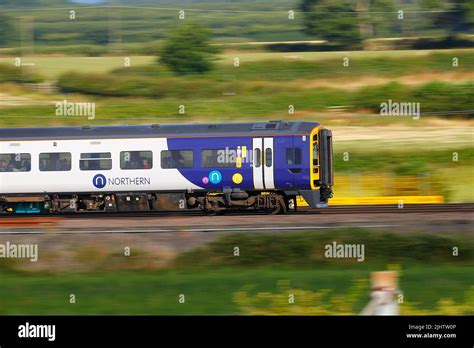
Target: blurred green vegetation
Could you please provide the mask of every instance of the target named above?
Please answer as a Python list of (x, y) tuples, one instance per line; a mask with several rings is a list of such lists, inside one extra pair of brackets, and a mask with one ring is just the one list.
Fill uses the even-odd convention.
[[(407, 75), (434, 72), (471, 72), (474, 68), (474, 55), (472, 49), (456, 50), (430, 50), (420, 51), (414, 50), (380, 51), (326, 52), (300, 52), (296, 53), (264, 52), (254, 48), (253, 51), (243, 51), (239, 49), (228, 50), (219, 55), (216, 70), (203, 75), (190, 76), (189, 79), (236, 80), (249, 80), (288, 81), (301, 79), (332, 78), (344, 78), (373, 76), (382, 77), (399, 77)], [(155, 78), (174, 77), (171, 71), (158, 64), (150, 64), (157, 59), (152, 56), (134, 56), (109, 57), (33, 56), (24, 57), (23, 61), (35, 63), (35, 71), (49, 79), (55, 80), (61, 75), (68, 72), (91, 73), (115, 73), (121, 76), (128, 75), (133, 77), (138, 76)], [(8, 65), (14, 70), (14, 57), (0, 57), (0, 63)], [(234, 57), (241, 59), (239, 68), (234, 67)], [(343, 67), (343, 61), (345, 57), (349, 58), (349, 67)], [(459, 66), (453, 68), (453, 61), (454, 57), (458, 58)], [(130, 58), (130, 67), (124, 67), (126, 57)], [(155, 48), (154, 53), (159, 52), (159, 48)]]
[(459, 169), (459, 167), (469, 167), (474, 166), (474, 147), (468, 147), (462, 148), (457, 147), (455, 151), (458, 155), (459, 161), (453, 161), (453, 150), (443, 149), (434, 149), (430, 151), (417, 151), (402, 148), (397, 151), (394, 149), (374, 149), (365, 152), (357, 151), (350, 151), (350, 161), (344, 161), (343, 152), (335, 152), (334, 159), (334, 165), (336, 172), (343, 173), (357, 172), (368, 173), (374, 173), (381, 170), (392, 172), (398, 175), (417, 175), (421, 173), (436, 172), (442, 168), (446, 169), (448, 168)]
[[(460, 62), (459, 68), (452, 68), (452, 53), (437, 53), (421, 56), (398, 58), (379, 57), (369, 58), (358, 57), (350, 59), (350, 67), (342, 68), (342, 62), (332, 58), (315, 62), (303, 60), (271, 60), (242, 62), (239, 68), (233, 67), (232, 60), (219, 64), (214, 71), (202, 75), (182, 77), (177, 77), (160, 65), (148, 65), (115, 69), (111, 74), (84, 74), (76, 72), (65, 73), (59, 77), (58, 86), (64, 93), (78, 93), (102, 96), (159, 98), (168, 101), (185, 98), (189, 110), (199, 110), (199, 104), (202, 99), (206, 99), (204, 112), (211, 116), (231, 113), (236, 116), (270, 114), (285, 110), (290, 105), (297, 105), (299, 109), (321, 110), (331, 106), (345, 106), (348, 110), (361, 109), (379, 112), (381, 102), (389, 99), (401, 101), (420, 102), (422, 112), (461, 110), (473, 110), (474, 90), (472, 82), (455, 84), (435, 82), (415, 86), (391, 82), (381, 86), (371, 86), (349, 91), (329, 87), (308, 88), (304, 80), (320, 78), (324, 79), (404, 76), (413, 73), (429, 73), (445, 71), (471, 71), (474, 67), (474, 56), (469, 52), (457, 52), (456, 56)], [(223, 97), (223, 92), (234, 92), (236, 96), (229, 98)], [(167, 113), (171, 115), (176, 113), (176, 107)], [(108, 115), (113, 116), (112, 110), (104, 110)], [(340, 86), (344, 87), (344, 82), (340, 82)]]
[[(315, 36), (327, 40), (331, 43), (338, 45), (340, 49), (346, 48), (353, 48), (360, 49), (362, 37), (359, 28), (359, 18), (354, 4), (347, 0), (303, 0), (300, 7), (303, 11), (305, 28), (305, 32), (309, 35)], [(388, 12), (392, 11), (393, 2), (389, 2), (384, 10)], [(386, 16), (387, 21), (389, 21), (390, 16)], [(391, 17), (392, 22), (396, 23)]]
[[(363, 38), (417, 37), (444, 36), (456, 33), (472, 33), (472, 7), (468, 0), (439, 2), (432, 2), (428, 5), (423, 1), (383, 0), (371, 1), (369, 10), (373, 13), (358, 13), (350, 1), (278, 0), (253, 1), (249, 0), (200, 0), (183, 3), (186, 20), (191, 19), (211, 28), (216, 42), (235, 43), (253, 41), (284, 41), (326, 39), (334, 41), (330, 46), (345, 47), (358, 46), (360, 26), (364, 25), (369, 29)], [(77, 4), (73, 6), (64, 0), (7, 0), (0, 2), (0, 10), (7, 9), (3, 22), (12, 24), (9, 34), (9, 46), (19, 50), (34, 51), (38, 53), (57, 52), (83, 54), (113, 54), (127, 52), (153, 52), (148, 43), (161, 41), (177, 24), (180, 5), (170, 0), (129, 0), (108, 2), (104, 8), (90, 7)], [(68, 7), (76, 9), (76, 19), (71, 19)], [(397, 18), (399, 8), (404, 10), (403, 22)], [(453, 9), (457, 12), (444, 15), (440, 11)], [(37, 11), (28, 11), (28, 17), (24, 15), (26, 9), (41, 9)], [(294, 11), (294, 17), (289, 18), (289, 11)], [(123, 9), (116, 5), (129, 6)]]
[[(367, 279), (356, 279), (345, 294), (336, 294), (330, 289), (322, 289), (313, 291), (295, 288), (287, 281), (278, 281), (278, 292), (259, 292), (255, 294), (245, 289), (235, 293), (234, 298), (247, 315), (357, 315), (361, 310), (361, 300), (366, 299), (367, 288)], [(465, 291), (464, 299), (458, 302), (447, 296), (438, 299), (435, 306), (429, 309), (420, 308), (418, 304), (411, 301), (404, 301), (399, 305), (400, 315), (469, 315), (473, 312), (474, 304), (474, 285)], [(289, 293), (293, 296), (294, 302), (289, 304)]]
[[(328, 232), (317, 232), (270, 234), (271, 233), (253, 234), (240, 233), (228, 235), (210, 243), (202, 248), (179, 255), (175, 262), (175, 267), (182, 268), (215, 269), (224, 267), (258, 267), (262, 266), (285, 267), (335, 267), (358, 264), (357, 259), (329, 259), (324, 257), (324, 246), (333, 242), (352, 244), (365, 244), (365, 261), (372, 266), (390, 263), (415, 264), (428, 264), (441, 263), (463, 265), (471, 265), (474, 260), (474, 240), (468, 236), (414, 233), (407, 234), (374, 232), (362, 229), (349, 229), (345, 230), (332, 230)], [(456, 258), (452, 256), (452, 246), (457, 246), (462, 250)], [(240, 249), (240, 257), (234, 257), (233, 250), (237, 245)]]
[[(170, 0), (166, 1), (159, 0), (151, 2), (135, 1), (123, 4), (131, 6), (127, 8), (91, 8), (77, 4), (73, 6), (64, 1), (52, 0), (43, 0), (39, 3), (27, 7), (48, 9), (70, 7), (76, 10), (76, 18), (72, 21), (68, 10), (32, 11), (29, 17), (21, 19), (25, 25), (34, 23), (35, 50), (45, 47), (55, 48), (60, 52), (61, 46), (84, 45), (93, 45), (107, 49), (111, 52), (121, 50), (122, 45), (141, 43), (145, 45), (149, 42), (163, 39), (178, 23), (179, 6), (189, 11), (185, 12), (186, 19), (195, 20), (211, 28), (217, 41), (272, 41), (305, 39), (306, 37), (301, 31), (301, 18), (290, 22), (287, 18), (288, 8), (297, 8), (299, 0), (278, 0), (258, 2), (243, 0), (229, 2), (225, 0), (218, 1), (208, 0), (190, 2), (180, 5)], [(19, 0), (14, 4), (0, 4), (0, 9), (7, 7), (9, 19), (17, 19), (24, 14), (24, 7), (20, 7), (23, 0)], [(19, 45), (21, 21), (17, 20), (15, 31), (12, 37), (12, 45)], [(217, 8), (224, 12), (215, 12)], [(241, 11), (243, 6), (248, 11)], [(239, 11), (238, 15), (231, 11)]]
[[(71, 273), (54, 276), (43, 274), (28, 274), (5, 272), (0, 273), (0, 280), (2, 284), (0, 291), (0, 314), (5, 315), (108, 315), (126, 314), (133, 315), (183, 315), (187, 314), (202, 315), (248, 314), (240, 303), (236, 301), (235, 294), (245, 290), (248, 296), (257, 296), (260, 292), (274, 293), (280, 290), (278, 286), (282, 280), (290, 281), (293, 288), (309, 291), (320, 291), (324, 289), (332, 289), (332, 294), (343, 297), (350, 292), (354, 282), (360, 279), (368, 279), (370, 271), (379, 271), (384, 269), (355, 266), (350, 268), (316, 269), (282, 268), (278, 269), (266, 268), (239, 270), (229, 269), (194, 271), (160, 271), (148, 272), (144, 271), (122, 272)], [(417, 309), (408, 314), (423, 314), (420, 310), (429, 310), (434, 314), (439, 314), (437, 310), (439, 300), (447, 297), (458, 303), (467, 302), (466, 293), (474, 278), (474, 268), (448, 265), (433, 265), (431, 266), (414, 266), (403, 270), (400, 287), (403, 291), (407, 303), (414, 303)], [(353, 307), (353, 312), (358, 313), (369, 300), (368, 280), (362, 294), (356, 301)], [(464, 313), (468, 315), (474, 314), (473, 306), (465, 306)], [(178, 304), (178, 294), (185, 294), (186, 304)], [(70, 293), (76, 294), (76, 304), (69, 304)], [(311, 302), (308, 307), (316, 304)]]
[[(356, 55), (340, 53), (303, 55), (289, 59), (288, 55), (276, 54), (263, 55), (257, 60), (253, 59), (247, 55), (241, 57), (238, 52), (222, 57), (221, 63), (212, 71), (204, 75), (195, 75), (193, 79), (205, 79), (213, 83), (217, 81), (288, 81), (300, 79), (333, 78), (378, 76), (395, 77), (421, 73), (434, 72), (456, 71), (467, 72), (474, 70), (474, 53), (470, 50), (427, 52), (423, 54), (416, 54), (416, 51), (411, 51), (412, 55), (395, 52), (382, 54), (366, 54)], [(157, 79), (172, 76), (171, 72), (160, 65), (146, 65), (126, 67), (114, 70), (113, 74), (119, 76), (139, 76)], [(234, 66), (233, 57), (240, 57), (240, 64), (239, 68)], [(345, 57), (349, 57), (349, 66), (343, 67), (343, 61)], [(453, 67), (453, 57), (458, 58), (459, 66)]]
[[(247, 233), (225, 235), (204, 247), (178, 255), (175, 263), (162, 270), (148, 270), (145, 259), (142, 259), (143, 270), (126, 271), (115, 268), (111, 271), (81, 272), (64, 271), (57, 273), (18, 272), (4, 267), (0, 274), (0, 314), (240, 314), (249, 314), (249, 308), (237, 297), (243, 293), (248, 298), (259, 298), (258, 294), (265, 293), (279, 298), (284, 284), (298, 290), (297, 294), (331, 293), (329, 298), (323, 297), (321, 303), (312, 300), (304, 302), (297, 296), (296, 300), (304, 314), (320, 305), (335, 314), (348, 306), (353, 313), (358, 313), (368, 301), (370, 272), (397, 269), (400, 275), (400, 285), (409, 314), (421, 314), (423, 310), (438, 314), (447, 308), (442, 299), (450, 298), (452, 310), (462, 308), (464, 314), (474, 314), (467, 291), (473, 285), (474, 273), (474, 247), (472, 237), (456, 233), (425, 234), (421, 233), (397, 233), (359, 229), (346, 229), (312, 232)], [(364, 243), (366, 258), (365, 262), (358, 262), (345, 259), (324, 259), (324, 244), (333, 242), (342, 243)], [(178, 294), (185, 294), (186, 304), (178, 304)], [(70, 304), (68, 296), (72, 293), (76, 295), (76, 304)], [(459, 247), (459, 257), (452, 256), (453, 245)], [(240, 248), (240, 257), (233, 254), (235, 245)], [(151, 260), (155, 255), (145, 254)], [(127, 270), (126, 261), (121, 265)], [(358, 291), (353, 292), (356, 283)]]
[(201, 74), (210, 71), (212, 68), (218, 52), (217, 47), (211, 45), (211, 32), (205, 27), (197, 23), (190, 22), (180, 26), (171, 33), (165, 41), (160, 51), (160, 55), (159, 59), (162, 64), (166, 66), (172, 71), (178, 74)]
[[(179, 103), (173, 105), (173, 100), (185, 100), (189, 111), (196, 116), (200, 114), (211, 117), (226, 113), (232, 109), (232, 116), (264, 116), (270, 114), (282, 113), (291, 105), (297, 105), (299, 109), (321, 111), (334, 106), (344, 107), (346, 111), (367, 110), (379, 114), (381, 103), (390, 101), (399, 102), (420, 103), (420, 112), (444, 112), (448, 115), (452, 112), (474, 110), (474, 84), (470, 82), (455, 84), (436, 82), (429, 83), (419, 86), (412, 86), (396, 83), (389, 83), (381, 86), (367, 87), (354, 91), (323, 87), (316, 89), (289, 89), (279, 84), (269, 85), (259, 82), (253, 83), (242, 83), (226, 81), (199, 80), (177, 81), (170, 78), (154, 79), (143, 77), (107, 77), (103, 75), (84, 75), (73, 73), (63, 75), (57, 83), (64, 93), (78, 93), (102, 96), (164, 98), (163, 107), (168, 101), (173, 107), (167, 115), (176, 114)], [(218, 103), (206, 105), (206, 111), (202, 113), (199, 104), (203, 102), (207, 103), (213, 99)], [(224, 101), (223, 92), (230, 92), (238, 94)], [(110, 110), (103, 108), (102, 112), (110, 116), (115, 116)], [(130, 116), (140, 111), (132, 108)], [(265, 99), (260, 98), (265, 94)]]
[(6, 83), (10, 82), (17, 83), (38, 83), (43, 81), (44, 79), (42, 76), (32, 70), (31, 68), (15, 69), (10, 66), (4, 64), (0, 64), (0, 83)]
[(386, 101), (391, 98), (394, 101), (401, 101), (420, 102), (420, 112), (428, 112), (445, 111), (449, 115), (449, 111), (464, 110), (474, 110), (474, 82), (470, 81), (463, 84), (454, 84), (438, 82), (434, 81), (420, 86), (409, 86), (397, 83), (391, 83), (381, 86), (372, 86), (360, 89), (352, 101), (355, 107), (366, 108), (375, 111), (379, 111), (381, 101)]

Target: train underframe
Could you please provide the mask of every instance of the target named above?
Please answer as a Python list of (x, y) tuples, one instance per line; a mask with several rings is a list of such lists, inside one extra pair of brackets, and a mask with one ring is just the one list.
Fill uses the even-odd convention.
[(254, 192), (239, 191), (239, 192), (218, 193), (200, 192), (176, 192), (164, 193), (152, 192), (93, 194), (63, 194), (20, 196), (6, 196), (0, 197), (0, 214), (14, 215), (19, 214), (64, 214), (95, 212), (104, 212), (115, 213), (119, 212), (200, 211), (210, 215), (221, 214), (227, 211), (248, 211), (263, 212), (271, 214), (283, 214), (290, 210), (296, 210), (296, 195), (288, 194), (280, 191)]

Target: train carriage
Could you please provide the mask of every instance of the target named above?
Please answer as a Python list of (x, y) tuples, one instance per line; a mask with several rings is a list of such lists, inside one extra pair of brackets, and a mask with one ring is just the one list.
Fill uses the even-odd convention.
[(333, 177), (332, 162), (332, 132), (314, 122), (288, 122), (274, 121), (257, 123), (202, 124), (182, 125), (155, 125), (0, 129), (0, 212), (4, 214), (35, 213), (56, 213), (191, 210), (201, 210), (211, 214), (234, 210), (249, 210), (279, 213), (296, 208), (296, 196), (301, 195), (313, 209), (325, 207), (332, 196)]

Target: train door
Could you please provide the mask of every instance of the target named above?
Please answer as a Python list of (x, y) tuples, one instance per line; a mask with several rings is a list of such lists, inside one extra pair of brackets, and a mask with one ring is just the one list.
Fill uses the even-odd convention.
[(253, 138), (253, 174), (254, 188), (258, 190), (271, 189), (275, 189), (274, 182), (274, 139), (270, 137), (265, 138)]

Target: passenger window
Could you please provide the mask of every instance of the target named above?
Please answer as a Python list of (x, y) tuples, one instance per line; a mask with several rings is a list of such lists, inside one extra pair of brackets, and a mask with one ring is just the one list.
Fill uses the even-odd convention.
[(82, 153), (80, 160), (80, 171), (105, 170), (111, 170), (112, 166), (111, 152), (106, 152), (104, 153)]
[(201, 154), (201, 167), (206, 168), (231, 168), (236, 166), (236, 150), (231, 150), (219, 149), (217, 150), (203, 150)]
[(39, 158), (39, 167), (40, 171), (46, 172), (55, 171), (71, 171), (71, 153), (40, 153)]
[(120, 153), (120, 168), (123, 170), (143, 170), (152, 169), (153, 165), (153, 155), (151, 151), (125, 151)]
[(166, 150), (161, 152), (161, 168), (165, 169), (178, 168), (193, 168), (193, 150)]
[(301, 165), (302, 163), (302, 149), (300, 148), (287, 148), (286, 151), (286, 159), (287, 165)]
[(271, 167), (272, 165), (272, 150), (271, 148), (267, 148), (265, 151), (265, 166), (267, 167)]
[(18, 153), (16, 154), (0, 154), (0, 172), (29, 172), (31, 169), (31, 155), (27, 153)]
[(254, 152), (254, 157), (253, 161), (256, 168), (260, 167), (261, 165), (261, 150), (258, 148), (256, 148)]

